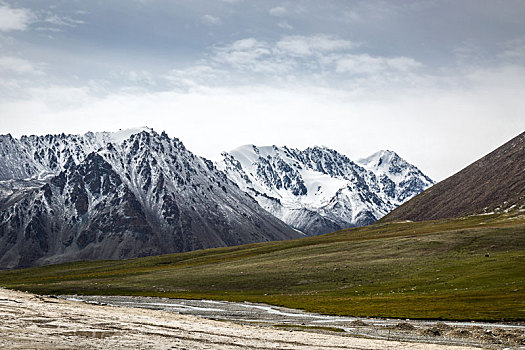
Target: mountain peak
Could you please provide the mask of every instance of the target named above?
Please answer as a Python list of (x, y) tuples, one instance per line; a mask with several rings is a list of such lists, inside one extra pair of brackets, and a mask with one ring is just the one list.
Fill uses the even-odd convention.
[(144, 126), (144, 127), (121, 129), (117, 131), (111, 132), (89, 132), (85, 134), (85, 136), (94, 138), (103, 139), (112, 143), (119, 144), (128, 139), (133, 135), (145, 132), (149, 134), (155, 133), (155, 131), (151, 128)]
[[(363, 225), (371, 223), (407, 199), (427, 188), (433, 182), (411, 165), (398, 156), (395, 152), (387, 150), (380, 151), (368, 158), (368, 163), (373, 164), (370, 168), (356, 164), (344, 155), (331, 148), (316, 145), (302, 150), (286, 147), (245, 145), (223, 154), (223, 160), (217, 164), (218, 168), (224, 171), (231, 180), (252, 197), (264, 208), (293, 227), (309, 234), (319, 234), (357, 225)], [(378, 162), (384, 166), (377, 166)]]
[(400, 159), (404, 161), (396, 152), (388, 150), (380, 150), (365, 158), (357, 159), (357, 163), (362, 165), (366, 167), (378, 167), (382, 165), (391, 163), (394, 159)]

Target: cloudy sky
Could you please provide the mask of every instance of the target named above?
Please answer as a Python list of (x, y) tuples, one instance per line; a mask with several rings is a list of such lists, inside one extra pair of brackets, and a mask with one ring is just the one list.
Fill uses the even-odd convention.
[(525, 130), (525, 2), (484, 0), (400, 1), (343, 1), (204, 0), (12, 1), (0, 0), (0, 132), (13, 134), (78, 133), (147, 126), (179, 138), (196, 154), (215, 159), (223, 152), (243, 144), (280, 145), (302, 148), (314, 145), (330, 146), (356, 160), (380, 149), (392, 149), (436, 180), (443, 179)]

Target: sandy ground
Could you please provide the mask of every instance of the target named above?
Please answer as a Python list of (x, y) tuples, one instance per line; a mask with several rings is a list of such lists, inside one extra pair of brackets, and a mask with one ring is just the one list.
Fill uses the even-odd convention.
[(473, 349), (465, 347), (365, 339), (339, 335), (335, 333), (325, 334), (296, 331), (282, 331), (266, 327), (248, 326), (155, 310), (96, 305), (74, 301), (43, 297), (31, 294), (0, 289), (0, 349), (7, 349), (397, 349), (401, 350), (406, 349)]
[(495, 349), (518, 348), (525, 349), (525, 323), (521, 322), (506, 323), (468, 322), (424, 320), (406, 320), (382, 318), (360, 318), (345, 316), (324, 315), (293, 309), (257, 303), (204, 300), (173, 299), (168, 298), (129, 296), (61, 296), (61, 298), (73, 300), (81, 300), (91, 303), (106, 304), (116, 306), (141, 308), (166, 311), (201, 317), (208, 319), (228, 321), (243, 325), (266, 326), (272, 328), (326, 333), (328, 326), (333, 330), (343, 331), (345, 336), (361, 337), (372, 339), (435, 344), (470, 346)]

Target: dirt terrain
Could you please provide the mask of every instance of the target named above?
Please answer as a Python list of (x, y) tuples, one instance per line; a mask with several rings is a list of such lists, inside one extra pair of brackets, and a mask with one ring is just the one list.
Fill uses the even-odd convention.
[(189, 315), (234, 322), (238, 324), (264, 326), (281, 329), (294, 330), (307, 330), (311, 332), (338, 332), (347, 336), (362, 337), (373, 339), (405, 341), (438, 344), (502, 348), (525, 346), (525, 323), (496, 323), (440, 321), (399, 319), (346, 317), (316, 314), (288, 308), (245, 302), (240, 303), (223, 301), (204, 300), (173, 299), (153, 297), (105, 296), (62, 296), (62, 298), (73, 300), (81, 300), (92, 303), (129, 307), (135, 307), (173, 312)]
[(352, 337), (333, 332), (325, 333), (275, 329), (262, 326), (242, 325), (229, 322), (212, 320), (170, 312), (137, 308), (126, 308), (45, 297), (26, 293), (0, 289), (0, 348), (5, 349), (243, 349), (414, 349), (473, 349), (466, 347), (391, 341)]

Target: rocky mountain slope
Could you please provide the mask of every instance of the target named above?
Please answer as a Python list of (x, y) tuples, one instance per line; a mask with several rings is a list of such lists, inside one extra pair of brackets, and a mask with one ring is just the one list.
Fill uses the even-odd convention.
[(525, 207), (525, 131), (497, 149), (450, 177), (433, 186), (401, 206), (383, 218), (382, 222), (405, 220), (420, 221), (455, 217), (499, 211), (516, 209)]
[(114, 133), (88, 133), (84, 135), (58, 135), (32, 136), (15, 139), (8, 135), (0, 135), (0, 267), (5, 268), (37, 265), (82, 259), (118, 259), (272, 240), (294, 238), (301, 235), (263, 209), (210, 162), (191, 153), (178, 139), (145, 128)]
[(261, 147), (246, 145), (224, 154), (221, 161), (217, 163), (217, 167), (225, 172), (230, 179), (251, 196), (265, 209), (293, 227), (310, 235), (326, 233), (344, 228), (367, 225), (372, 223), (408, 199), (432, 185), (433, 181), (414, 166), (405, 161), (392, 151), (380, 151), (356, 163), (334, 150), (323, 147), (315, 147), (302, 150), (278, 146)]

